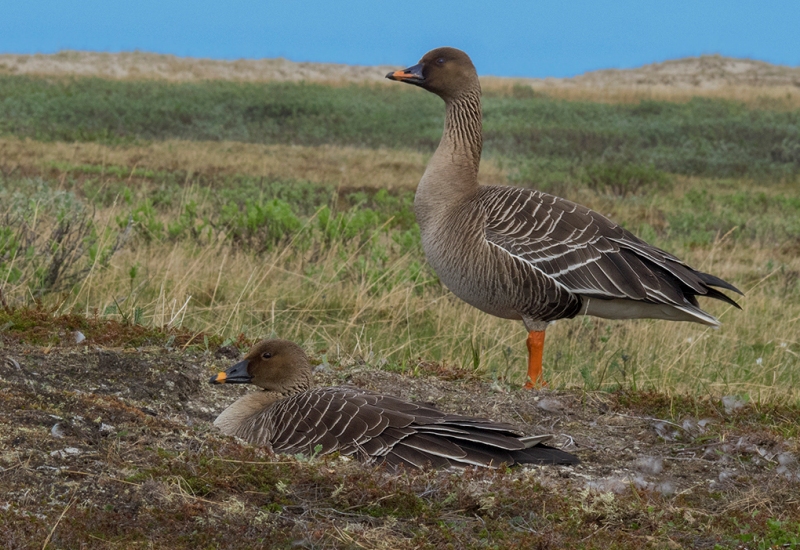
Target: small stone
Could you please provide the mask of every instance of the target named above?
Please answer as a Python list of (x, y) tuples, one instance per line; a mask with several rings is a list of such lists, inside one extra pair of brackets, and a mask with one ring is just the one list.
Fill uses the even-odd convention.
[(677, 430), (672, 429), (671, 425), (664, 422), (656, 422), (654, 426), (656, 431), (657, 435), (666, 441), (673, 441), (680, 435)]
[(663, 459), (660, 457), (645, 456), (640, 458), (636, 461), (636, 467), (642, 472), (646, 474), (655, 475), (660, 474), (663, 470)]
[(792, 453), (788, 452), (784, 452), (777, 455), (777, 460), (780, 465), (788, 468), (789, 467), (794, 465), (797, 463), (797, 459)]
[(724, 470), (719, 473), (718, 478), (721, 483), (723, 483), (734, 478), (736, 474), (736, 472), (731, 470)]
[(330, 371), (331, 367), (329, 363), (325, 362), (318, 364), (314, 369), (314, 373), (326, 373)]
[(68, 447), (61, 450), (57, 450), (50, 452), (50, 456), (53, 457), (65, 458), (67, 456), (75, 456), (81, 454), (81, 450), (73, 447)]
[(676, 489), (674, 484), (670, 481), (665, 481), (660, 483), (655, 486), (655, 490), (662, 494), (664, 496), (672, 496), (675, 492)]
[(641, 490), (652, 490), (653, 484), (647, 482), (643, 476), (639, 475), (633, 478), (633, 483), (635, 487)]
[(552, 398), (543, 398), (537, 403), (537, 407), (547, 412), (554, 413), (558, 413), (563, 411), (564, 406), (559, 400)]
[(722, 403), (726, 413), (729, 414), (745, 406), (745, 401), (739, 397), (732, 395), (722, 397)]

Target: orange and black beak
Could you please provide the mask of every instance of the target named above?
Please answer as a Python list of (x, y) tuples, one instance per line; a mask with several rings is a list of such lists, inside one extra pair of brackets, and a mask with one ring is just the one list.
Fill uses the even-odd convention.
[(248, 360), (244, 360), (227, 369), (226, 371), (218, 373), (209, 380), (209, 383), (213, 384), (238, 383), (251, 383), (252, 377), (248, 372)]
[(421, 85), (425, 83), (425, 78), (423, 74), (423, 63), (418, 64), (406, 69), (388, 73), (386, 76), (387, 79), (399, 81), (417, 85)]

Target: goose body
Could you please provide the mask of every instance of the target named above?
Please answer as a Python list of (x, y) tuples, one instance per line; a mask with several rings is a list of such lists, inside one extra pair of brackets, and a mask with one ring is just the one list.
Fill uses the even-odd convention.
[(442, 97), (447, 107), (443, 136), (418, 186), (414, 203), (426, 258), (446, 286), (462, 300), (485, 312), (502, 318), (522, 320), (528, 331), (529, 368), (527, 388), (542, 381), (542, 352), (545, 329), (550, 322), (583, 314), (614, 319), (651, 318), (695, 322), (718, 327), (719, 321), (699, 307), (696, 296), (708, 296), (739, 306), (716, 287), (742, 293), (727, 281), (693, 269), (673, 255), (647, 243), (600, 214), (568, 200), (536, 190), (511, 187), (479, 185), (477, 177), (482, 147), (480, 85), (474, 66), (466, 54), (453, 48), (440, 48), (427, 53), (416, 66), (388, 74), (387, 78), (417, 85)]
[(211, 379), (211, 383), (253, 383), (265, 390), (247, 393), (221, 413), (214, 423), (224, 433), (239, 437), (254, 445), (266, 446), (279, 453), (327, 454), (335, 451), (365, 461), (420, 468), (433, 467), (497, 467), (503, 464), (529, 463), (542, 464), (574, 464), (579, 461), (572, 454), (541, 444), (552, 436), (523, 436), (510, 425), (479, 418), (447, 414), (431, 407), (415, 404), (399, 398), (351, 387), (311, 388), (311, 368), (305, 353), (294, 343), (283, 340), (265, 340), (256, 345), (244, 359)]

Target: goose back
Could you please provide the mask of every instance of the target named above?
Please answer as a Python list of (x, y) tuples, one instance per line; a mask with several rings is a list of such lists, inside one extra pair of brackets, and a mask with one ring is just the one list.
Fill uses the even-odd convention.
[(350, 387), (313, 388), (279, 400), (243, 418), (234, 426), (225, 426), (225, 421), (215, 422), (226, 433), (240, 437), (253, 445), (266, 446), (278, 453), (315, 455), (336, 452), (367, 462), (420, 468), (435, 467), (497, 467), (503, 464), (527, 463), (540, 464), (573, 464), (578, 462), (574, 455), (540, 444), (548, 438), (537, 438), (535, 446), (528, 446), (519, 433), (510, 425), (477, 418), (452, 415), (390, 396)]

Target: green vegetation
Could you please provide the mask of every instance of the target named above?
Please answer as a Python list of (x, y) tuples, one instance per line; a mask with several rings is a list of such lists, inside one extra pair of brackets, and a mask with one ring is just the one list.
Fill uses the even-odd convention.
[[(55, 143), (45, 164), (30, 164), (25, 147), (44, 152), (41, 142), (13, 142), (15, 154), (4, 157), (0, 188), (0, 288), (8, 308), (41, 304), (59, 314), (79, 312), (148, 327), (184, 328), (225, 339), (277, 335), (381, 359), (389, 370), (418, 373), (418, 358), (463, 367), (514, 385), (521, 379), (525, 351), (522, 325), (490, 317), (453, 298), (425, 263), (412, 208), (413, 194), (398, 184), (389, 191), (376, 183), (388, 174), (421, 169), (424, 158), (408, 149), (430, 151), (438, 141), (443, 113), (439, 99), (401, 86), (352, 86), (340, 88), (300, 84), (116, 82), (93, 79), (53, 80), (0, 76), (0, 132), (43, 140), (94, 140), (115, 145), (71, 163), (77, 148), (57, 154)], [(485, 99), (486, 145), (492, 177), (552, 190), (610, 216), (648, 241), (734, 283), (746, 292), (741, 314), (709, 300), (703, 304), (725, 323), (719, 334), (695, 325), (654, 321), (616, 322), (586, 318), (559, 323), (549, 329), (546, 362), (551, 384), (592, 389), (627, 388), (743, 394), (755, 401), (796, 399), (800, 375), (797, 323), (800, 318), (800, 200), (796, 191), (799, 112), (761, 110), (722, 100), (614, 105), (559, 101), (542, 97), (490, 95)], [(251, 141), (314, 147), (236, 152), (252, 172), (231, 173), (194, 161), (182, 144), (186, 168), (169, 163), (174, 142), (166, 139)], [(136, 149), (123, 164), (108, 164), (105, 154)], [(194, 141), (197, 158), (212, 150), (206, 142)], [(229, 142), (213, 152), (219, 158), (234, 147)], [(361, 145), (357, 155), (340, 145)], [(146, 153), (163, 160), (149, 165)]]
[[(183, 327), (229, 339), (242, 334), (253, 340), (271, 333), (323, 346), (333, 343), (386, 359), (386, 368), (414, 373), (416, 357), (455, 363), (515, 384), (521, 377), (524, 352), (522, 327), (484, 315), (457, 300), (441, 285), (424, 260), (413, 215), (411, 193), (382, 190), (345, 191), (301, 181), (206, 175), (187, 181), (184, 173), (142, 171), (135, 182), (124, 176), (129, 170), (107, 166), (101, 176), (94, 167), (65, 168), (59, 179), (4, 178), (0, 193), (7, 220), (19, 220), (1, 228), (8, 238), (0, 243), (0, 272), (5, 280), (4, 294), (11, 305), (30, 304), (32, 296), (66, 312), (91, 312), (132, 325)], [(626, 387), (745, 393), (753, 399), (786, 399), (800, 380), (798, 348), (791, 324), (800, 311), (798, 268), (788, 256), (800, 230), (800, 200), (783, 191), (737, 185), (736, 180), (705, 181), (702, 192), (683, 181), (666, 189), (656, 186), (622, 197), (585, 189), (588, 204), (603, 211), (613, 209), (615, 217), (647, 239), (733, 281), (747, 292), (745, 313), (726, 314), (724, 330), (718, 334), (684, 323), (663, 331), (663, 321), (613, 322), (589, 318), (562, 322), (551, 328), (546, 360), (552, 384), (579, 385), (589, 389)], [(57, 283), (45, 287), (42, 274), (50, 273), (59, 264)], [(19, 244), (24, 235), (43, 236), (23, 247)], [(87, 220), (63, 230), (63, 222), (83, 217)], [(707, 265), (708, 251), (726, 261)], [(769, 246), (773, 242), (785, 243), (786, 253)], [(705, 303), (719, 316), (719, 304)]]
[[(199, 83), (125, 82), (90, 79), (52, 80), (0, 75), (0, 133), (45, 140), (90, 141), (117, 143), (156, 139), (225, 140), (265, 143), (316, 145), (328, 143), (372, 147), (408, 148), (430, 151), (438, 144), (443, 117), (440, 100), (426, 93), (400, 86), (351, 86), (336, 88), (321, 85), (284, 83), (248, 84), (215, 81)], [(696, 99), (684, 104), (651, 101), (614, 105), (556, 100), (542, 97), (488, 95), (484, 101), (486, 153), (521, 164), (521, 179), (536, 185), (547, 180), (551, 172), (560, 177), (579, 170), (587, 162), (637, 163), (675, 174), (722, 177), (735, 176), (794, 178), (800, 171), (800, 111), (757, 110), (732, 101)]]

